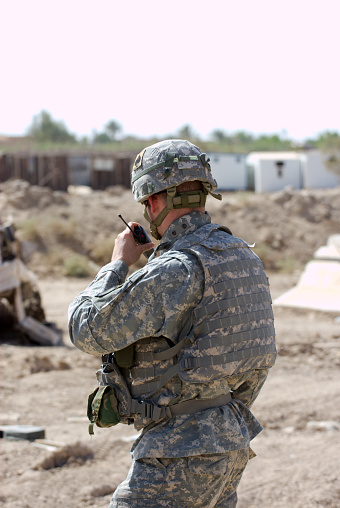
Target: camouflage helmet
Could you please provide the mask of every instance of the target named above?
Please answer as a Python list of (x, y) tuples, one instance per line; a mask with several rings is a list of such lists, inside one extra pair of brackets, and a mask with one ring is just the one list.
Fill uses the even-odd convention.
[[(208, 157), (196, 146), (185, 140), (166, 140), (145, 148), (137, 157), (133, 167), (131, 183), (133, 195), (136, 201), (145, 204), (150, 196), (163, 191), (167, 191), (167, 204), (153, 222), (145, 209), (144, 217), (151, 223), (151, 233), (156, 239), (160, 238), (157, 228), (172, 209), (185, 208), (195, 208), (204, 206), (208, 193), (221, 200), (221, 196), (213, 193), (217, 186), (217, 182), (213, 179)], [(192, 181), (201, 181), (203, 190), (197, 190), (178, 192), (177, 187), (183, 183)]]
[(165, 140), (145, 148), (137, 157), (134, 163), (131, 182), (133, 195), (136, 201), (143, 202), (147, 200), (149, 196), (165, 190), (170, 187), (177, 186), (185, 182), (197, 180), (202, 182), (208, 191), (213, 191), (218, 186), (212, 175), (209, 160), (205, 154), (201, 152), (199, 148), (188, 141), (184, 140)]

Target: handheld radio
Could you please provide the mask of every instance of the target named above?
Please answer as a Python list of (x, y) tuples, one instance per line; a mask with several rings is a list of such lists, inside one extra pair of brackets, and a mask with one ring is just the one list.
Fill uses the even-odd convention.
[[(118, 216), (130, 230), (133, 234), (135, 240), (137, 244), (143, 244), (150, 243), (151, 241), (144, 228), (140, 225), (134, 226), (133, 230), (124, 219), (121, 214), (118, 214)], [(143, 253), (145, 257), (149, 258), (154, 251), (154, 249), (149, 249), (151, 250), (146, 251)]]

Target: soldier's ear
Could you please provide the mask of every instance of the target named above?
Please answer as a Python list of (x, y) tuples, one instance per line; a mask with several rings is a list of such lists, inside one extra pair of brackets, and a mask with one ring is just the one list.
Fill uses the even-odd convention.
[(151, 213), (154, 214), (158, 214), (164, 206), (162, 204), (160, 198), (160, 196), (156, 195), (150, 195), (148, 199), (148, 203), (150, 210)]

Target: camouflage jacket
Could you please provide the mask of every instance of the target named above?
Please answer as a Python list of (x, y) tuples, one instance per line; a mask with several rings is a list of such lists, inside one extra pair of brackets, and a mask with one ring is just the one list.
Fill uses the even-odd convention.
[[(205, 277), (203, 267), (194, 254), (175, 249), (195, 235), (199, 235), (210, 222), (210, 216), (195, 211), (171, 223), (160, 244), (146, 266), (136, 272), (126, 279), (128, 269), (125, 263), (118, 261), (104, 266), (89, 287), (76, 298), (69, 308), (69, 321), (70, 337), (75, 346), (88, 353), (98, 355), (120, 350), (133, 343), (138, 353), (163, 350), (169, 341), (175, 344), (190, 315), (198, 308), (203, 296)], [(164, 419), (155, 424), (136, 417), (134, 423), (137, 429), (145, 429), (133, 446), (133, 454), (136, 459), (144, 457), (172, 457), (225, 452), (248, 447), (250, 441), (263, 429), (249, 409), (259, 392), (267, 376), (268, 364), (230, 376), (190, 383), (181, 383), (176, 378), (152, 395), (151, 400), (161, 406), (175, 400), (180, 402), (196, 398), (213, 398), (229, 389), (233, 391), (233, 401), (221, 408), (208, 409), (199, 413)]]

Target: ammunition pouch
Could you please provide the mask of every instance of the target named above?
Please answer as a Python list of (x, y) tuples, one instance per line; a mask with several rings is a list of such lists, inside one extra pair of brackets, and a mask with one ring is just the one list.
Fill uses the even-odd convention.
[[(102, 367), (96, 373), (98, 384), (99, 386), (88, 396), (88, 404), (87, 415), (90, 421), (89, 429), (89, 433), (93, 434), (93, 428), (95, 423), (98, 427), (108, 427), (113, 426), (121, 421), (124, 423), (131, 423), (131, 402), (132, 400), (130, 392), (125, 380), (118, 366), (115, 358), (115, 354), (111, 353), (102, 356)], [(124, 367), (128, 362), (128, 358), (121, 358)], [(131, 350), (128, 355), (131, 357)]]
[(89, 430), (89, 434), (94, 434), (93, 427), (95, 423), (99, 427), (104, 427), (104, 428), (113, 426), (117, 424), (121, 421), (118, 410), (118, 402), (114, 390), (111, 386), (107, 385), (105, 386), (99, 386), (89, 395), (88, 400), (87, 416), (90, 421)]

